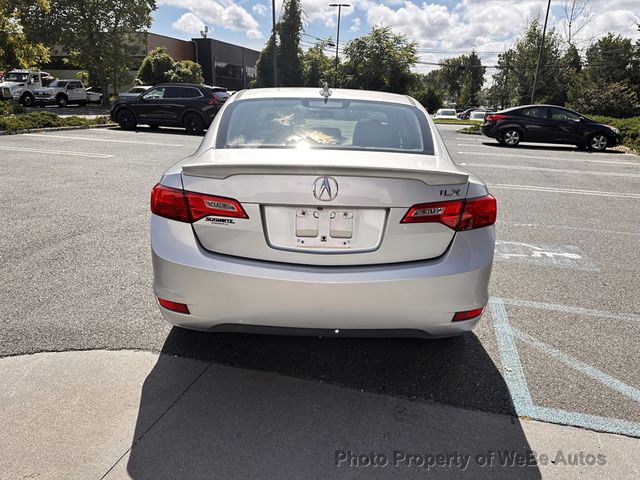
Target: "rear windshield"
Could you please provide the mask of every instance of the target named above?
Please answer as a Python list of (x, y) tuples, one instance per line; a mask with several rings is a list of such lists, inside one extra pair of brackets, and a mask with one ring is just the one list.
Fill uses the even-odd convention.
[(224, 113), (217, 135), (216, 148), (281, 148), (286, 147), (351, 150), (396, 151), (401, 152), (433, 154), (433, 145), (428, 125), (424, 116), (417, 108), (392, 103), (330, 99), (326, 102), (322, 99), (259, 99), (234, 102)]

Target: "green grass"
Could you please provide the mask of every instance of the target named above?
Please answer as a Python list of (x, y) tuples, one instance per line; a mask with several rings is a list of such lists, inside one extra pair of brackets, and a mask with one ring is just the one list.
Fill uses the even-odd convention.
[(469, 125), (473, 125), (481, 123), (481, 121), (466, 120), (456, 119), (433, 119), (434, 123), (439, 124), (448, 124)]
[(480, 123), (476, 123), (465, 128), (458, 130), (460, 132), (470, 134), (479, 134), (480, 132)]
[(35, 112), (26, 114), (0, 117), (0, 131), (13, 132), (30, 129), (57, 127), (80, 126), (90, 126), (110, 123), (109, 117), (103, 116), (92, 118), (86, 118), (78, 116), (61, 117), (51, 112)]

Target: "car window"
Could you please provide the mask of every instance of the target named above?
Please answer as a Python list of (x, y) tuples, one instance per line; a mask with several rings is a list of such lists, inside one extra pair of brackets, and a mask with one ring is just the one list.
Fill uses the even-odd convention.
[(192, 87), (179, 87), (177, 88), (178, 92), (178, 98), (188, 99), (195, 98), (202, 96), (201, 92), (197, 89)]
[(552, 119), (555, 120), (565, 121), (570, 120), (577, 121), (580, 117), (576, 114), (567, 110), (556, 108), (550, 108), (551, 116)]
[(58, 87), (65, 88), (68, 82), (66, 81), (56, 80), (52, 82), (51, 81), (50, 87)]
[(335, 100), (301, 99), (261, 99), (235, 102), (225, 113), (222, 119), (217, 139), (218, 148), (262, 148), (289, 147), (322, 149), (387, 150), (433, 154), (433, 147), (428, 125), (423, 115), (414, 107), (378, 102)]
[(528, 117), (537, 118), (547, 118), (547, 107), (532, 107), (521, 110), (521, 115)]
[(142, 98), (146, 100), (157, 99), (161, 99), (165, 97), (165, 93), (166, 87), (157, 87), (159, 88), (154, 88), (149, 90), (144, 94)]
[(25, 73), (9, 73), (5, 78), (4, 80), (8, 82), (26, 82), (28, 79), (29, 75)]

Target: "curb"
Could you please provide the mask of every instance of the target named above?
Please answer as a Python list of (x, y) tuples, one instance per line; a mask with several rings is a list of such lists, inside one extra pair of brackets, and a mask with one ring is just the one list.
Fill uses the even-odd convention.
[(0, 131), (0, 136), (7, 135), (16, 135), (26, 133), (31, 133), (50, 132), (54, 131), (77, 130), (83, 129), (106, 128), (116, 126), (118, 125), (114, 123), (108, 123), (110, 124), (89, 125), (71, 126), (55, 127), (51, 127), (30, 129), (26, 129), (15, 131)]

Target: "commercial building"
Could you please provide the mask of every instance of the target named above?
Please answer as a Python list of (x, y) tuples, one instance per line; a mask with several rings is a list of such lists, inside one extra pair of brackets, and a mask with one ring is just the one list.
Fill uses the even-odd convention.
[[(139, 34), (144, 38), (140, 38), (140, 47), (134, 58), (133, 67), (131, 71), (131, 81), (145, 56), (152, 50), (158, 47), (163, 47), (174, 60), (190, 60), (201, 64), (205, 84), (225, 87), (230, 90), (238, 90), (247, 88), (256, 75), (256, 63), (260, 52), (240, 46), (210, 38), (197, 38), (190, 40), (184, 40), (148, 32)], [(42, 68), (58, 78), (75, 78), (79, 70), (73, 68), (67, 61), (67, 53), (58, 47), (53, 47), (50, 64)]]

